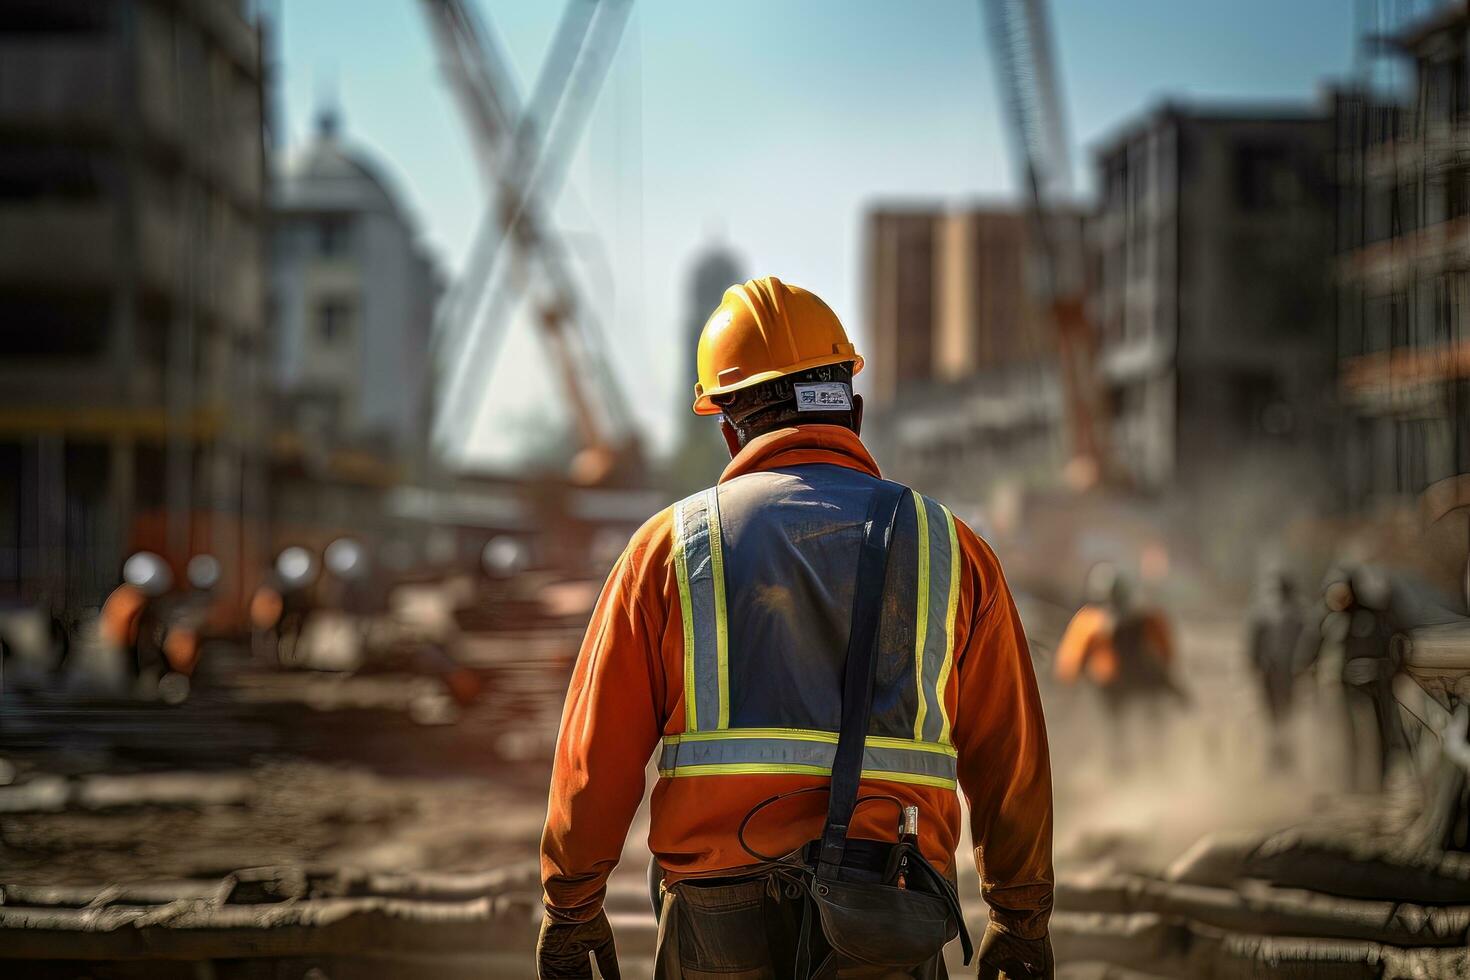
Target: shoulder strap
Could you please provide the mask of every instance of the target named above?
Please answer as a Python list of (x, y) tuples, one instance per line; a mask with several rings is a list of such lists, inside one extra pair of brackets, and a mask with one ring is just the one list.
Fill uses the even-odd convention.
[(835, 878), (845, 850), (849, 822), (856, 807), (874, 683), (876, 651), (892, 532), (901, 500), (909, 490), (900, 485), (883, 480), (874, 491), (857, 567), (850, 632), (846, 659), (840, 733), (832, 771), (828, 816), (821, 839), (817, 875), (828, 878)]

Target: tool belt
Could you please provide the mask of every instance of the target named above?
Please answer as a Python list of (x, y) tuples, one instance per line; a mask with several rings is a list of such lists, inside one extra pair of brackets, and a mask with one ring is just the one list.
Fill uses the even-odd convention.
[[(800, 980), (834, 975), (841, 968), (843, 977), (884, 976), (917, 968), (939, 956), (950, 939), (960, 936), (968, 966), (973, 950), (954, 885), (923, 857), (912, 834), (891, 843), (848, 837), (848, 827), (858, 803), (863, 751), (870, 716), (877, 656), (876, 652), (891, 538), (904, 487), (883, 481), (874, 495), (858, 564), (852, 621), (846, 660), (841, 724), (831, 780), (828, 814), (821, 837), (806, 844), (781, 862), (805, 889), (805, 905), (794, 974)], [(818, 927), (831, 951), (813, 967), (811, 938)]]

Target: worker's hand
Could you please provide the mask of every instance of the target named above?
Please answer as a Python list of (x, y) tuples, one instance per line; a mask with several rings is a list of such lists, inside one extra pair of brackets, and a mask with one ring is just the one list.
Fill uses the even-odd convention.
[(605, 912), (599, 911), (595, 917), (585, 922), (569, 922), (553, 919), (549, 914), (544, 918), (537, 944), (537, 968), (539, 980), (592, 980), (593, 976), (588, 954), (593, 955), (604, 980), (620, 980), (613, 933)]
[(1045, 936), (1039, 939), (1023, 939), (992, 922), (981, 940), (977, 953), (979, 980), (1054, 980), (1055, 966), (1049, 937)]

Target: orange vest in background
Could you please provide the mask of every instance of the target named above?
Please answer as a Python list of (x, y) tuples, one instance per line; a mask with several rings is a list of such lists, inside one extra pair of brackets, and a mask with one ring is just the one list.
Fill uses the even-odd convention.
[[(1109, 687), (1118, 682), (1122, 674), (1122, 657), (1115, 641), (1116, 616), (1109, 610), (1099, 605), (1085, 605), (1075, 615), (1069, 624), (1057, 649), (1055, 675), (1063, 683), (1073, 683), (1085, 673), (1089, 680), (1100, 687)], [(1145, 611), (1138, 614), (1142, 633), (1142, 655), (1150, 657), (1161, 667), (1166, 668), (1173, 662), (1173, 652), (1168, 626), (1162, 615), (1155, 611)]]

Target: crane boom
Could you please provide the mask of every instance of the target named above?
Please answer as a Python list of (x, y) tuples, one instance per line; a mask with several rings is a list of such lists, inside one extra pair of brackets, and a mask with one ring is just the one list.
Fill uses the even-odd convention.
[[(441, 418), (470, 418), (462, 402), (473, 387), (469, 379), (488, 375), (494, 349), (517, 300), (536, 288), (537, 320), (558, 373), (584, 449), (577, 462), (582, 478), (594, 483), (637, 455), (632, 413), (612, 373), (597, 321), (545, 216), (545, 205), (562, 189), (568, 164), (614, 55), (632, 0), (570, 0), (527, 106), (522, 106), (509, 68), (492, 35), (465, 0), (422, 0), (445, 74), (465, 117), (493, 204), (480, 223), (465, 271), (442, 308), (435, 333), (438, 349), (456, 348)], [(509, 269), (501, 257), (509, 252)]]
[(1072, 202), (1072, 167), (1046, 0), (981, 0), (1012, 142), (1014, 162), (1025, 191), (1040, 300), (1052, 321), (1072, 446), (1074, 473), (1084, 474), (1082, 483), (1112, 474), (1106, 451), (1105, 416), (1100, 410), (1094, 365), (1095, 334), (1087, 318), (1084, 300), (1085, 270), (1082, 239), (1076, 222), (1056, 211)]

